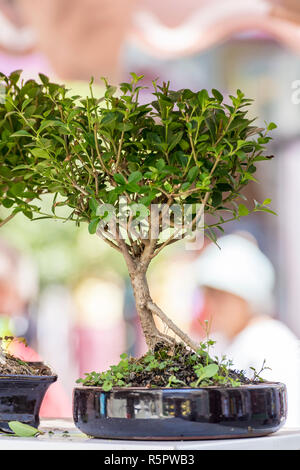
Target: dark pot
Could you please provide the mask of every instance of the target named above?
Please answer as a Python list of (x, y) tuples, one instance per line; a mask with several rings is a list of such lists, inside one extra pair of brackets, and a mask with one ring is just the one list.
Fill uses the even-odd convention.
[(7, 422), (14, 421), (18, 421), (35, 427), (39, 427), (39, 413), (42, 401), (47, 390), (51, 383), (55, 382), (58, 377), (53, 375), (49, 376), (6, 375), (0, 375), (0, 432), (11, 432)]
[(78, 387), (74, 389), (73, 400), (73, 415), (76, 426), (83, 432), (92, 437), (115, 439), (165, 440), (233, 438), (263, 436), (276, 431), (285, 423), (287, 410), (285, 385), (278, 383), (265, 383), (256, 385), (242, 386), (234, 388), (212, 387), (193, 389), (184, 388), (180, 389), (169, 389), (123, 388), (105, 392), (99, 387)]

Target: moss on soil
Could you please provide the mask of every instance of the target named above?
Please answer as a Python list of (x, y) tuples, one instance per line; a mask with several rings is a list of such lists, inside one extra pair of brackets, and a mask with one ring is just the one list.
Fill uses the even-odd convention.
[(155, 387), (169, 387), (173, 388), (194, 387), (200, 377), (197, 374), (197, 368), (205, 367), (210, 364), (217, 364), (219, 367), (217, 374), (202, 381), (200, 386), (210, 386), (214, 385), (229, 386), (236, 386), (253, 383), (251, 379), (247, 378), (243, 372), (230, 369), (227, 362), (218, 362), (210, 357), (203, 342), (200, 349), (195, 353), (187, 348), (182, 344), (178, 344), (169, 350), (165, 345), (157, 345), (154, 351), (148, 351), (145, 355), (140, 358), (129, 358), (125, 355), (121, 355), (121, 360), (119, 364), (111, 367), (108, 371), (100, 373), (93, 372), (86, 375), (86, 377), (77, 381), (77, 382), (87, 386), (101, 386), (104, 390), (108, 390), (113, 387), (145, 387), (150, 388)]

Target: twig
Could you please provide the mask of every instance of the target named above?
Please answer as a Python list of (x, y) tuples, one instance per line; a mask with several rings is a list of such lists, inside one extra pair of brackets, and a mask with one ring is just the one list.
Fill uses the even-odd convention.
[(11, 219), (15, 217), (16, 213), (14, 214), (12, 214), (4, 219), (0, 222), (0, 228), (10, 221)]

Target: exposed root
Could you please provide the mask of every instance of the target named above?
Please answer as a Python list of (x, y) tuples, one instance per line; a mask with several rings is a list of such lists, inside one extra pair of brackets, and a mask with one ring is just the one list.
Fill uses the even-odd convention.
[(168, 327), (171, 330), (183, 341), (183, 343), (195, 351), (197, 350), (199, 346), (185, 333), (168, 317), (167, 316), (156, 304), (151, 301), (147, 301), (147, 307), (152, 313), (160, 318)]

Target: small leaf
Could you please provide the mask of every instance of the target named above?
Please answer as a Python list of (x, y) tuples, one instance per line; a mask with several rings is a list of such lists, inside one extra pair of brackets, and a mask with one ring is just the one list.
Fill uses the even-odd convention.
[(26, 137), (31, 137), (31, 134), (25, 130), (20, 130), (10, 135), (11, 138), (17, 137), (28, 136)]
[(91, 210), (91, 211), (96, 213), (97, 210), (99, 205), (97, 201), (95, 200), (97, 199), (91, 198), (90, 197), (89, 203), (89, 207)]
[(13, 184), (10, 189), (10, 191), (13, 195), (17, 196), (21, 196), (23, 193), (26, 186), (24, 182), (20, 182)]
[(169, 151), (169, 152), (175, 148), (176, 146), (181, 140), (183, 136), (183, 132), (180, 132), (174, 136), (170, 144), (168, 149)]
[(6, 208), (11, 208), (13, 206), (14, 202), (14, 200), (6, 198), (5, 198), (2, 203), (2, 205)]
[(102, 386), (102, 389), (107, 392), (108, 390), (109, 392), (112, 388), (112, 383), (110, 382), (104, 382)]
[(247, 207), (243, 204), (239, 204), (238, 211), (238, 215), (241, 216), (247, 216), (249, 213), (249, 211)]
[(100, 219), (101, 218), (97, 217), (93, 219), (92, 219), (90, 223), (89, 222), (88, 230), (90, 234), (95, 234), (97, 230), (97, 229)]
[(119, 174), (116, 174), (113, 176), (115, 181), (119, 184), (121, 185), (125, 185), (126, 183), (126, 182), (123, 175)]
[(199, 168), (196, 166), (192, 167), (189, 171), (187, 176), (187, 180), (190, 182), (193, 182), (197, 176), (199, 171)]
[(217, 90), (216, 89), (212, 89), (212, 93), (213, 95), (219, 103), (222, 103), (223, 99), (223, 95)]
[(269, 131), (273, 130), (277, 128), (277, 125), (275, 123), (271, 122), (271, 124), (270, 122), (267, 128), (268, 132)]
[(8, 424), (9, 428), (14, 432), (16, 436), (21, 437), (33, 437), (42, 434), (39, 430), (29, 425), (22, 423), (18, 421), (10, 421)]
[(49, 81), (49, 78), (45, 75), (41, 73), (39, 73), (39, 77), (41, 81), (44, 85), (48, 85)]
[(272, 199), (268, 198), (263, 201), (263, 205), (269, 205), (272, 201)]
[(143, 177), (142, 173), (140, 171), (136, 171), (132, 173), (131, 173), (128, 178), (128, 183), (138, 183)]
[(216, 364), (211, 364), (203, 368), (203, 370), (202, 373), (205, 379), (206, 378), (210, 378), (217, 374), (219, 369), (219, 366)]
[(222, 192), (220, 191), (213, 191), (212, 196), (212, 205), (215, 207), (219, 207), (222, 202)]
[(206, 104), (209, 98), (208, 93), (206, 89), (204, 89), (197, 93), (199, 102), (202, 107)]
[(43, 158), (48, 159), (49, 157), (49, 156), (48, 152), (40, 148), (33, 148), (32, 150), (31, 148), (31, 152), (35, 157), (39, 158)]

